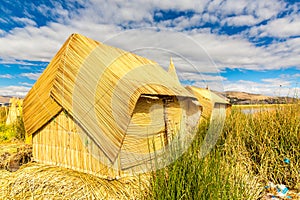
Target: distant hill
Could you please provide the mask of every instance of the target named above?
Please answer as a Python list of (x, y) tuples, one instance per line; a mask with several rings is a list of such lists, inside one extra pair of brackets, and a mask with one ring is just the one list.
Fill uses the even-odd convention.
[(9, 103), (9, 102), (12, 97), (10, 96), (0, 96), (0, 103)]
[(276, 97), (268, 96), (260, 94), (255, 94), (243, 92), (231, 91), (227, 91), (222, 93), (220, 93), (224, 96), (229, 100), (231, 104), (276, 104), (291, 103), (296, 101), (299, 99), (288, 97)]

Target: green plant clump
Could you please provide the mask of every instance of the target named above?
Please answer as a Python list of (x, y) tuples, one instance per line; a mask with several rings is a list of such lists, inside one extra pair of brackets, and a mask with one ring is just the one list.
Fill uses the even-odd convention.
[(152, 174), (151, 192), (145, 199), (255, 199), (262, 198), (265, 186), (271, 181), (276, 184), (284, 184), (291, 189), (295, 189), (300, 188), (300, 113), (300, 107), (298, 103), (294, 105), (284, 106), (279, 105), (273, 109), (262, 109), (256, 113), (247, 114), (237, 108), (233, 108), (231, 113), (226, 119), (222, 134), (215, 148), (204, 158), (199, 158), (199, 150), (203, 140), (206, 130), (206, 126), (202, 126), (199, 131), (197, 138), (194, 142), (189, 150), (175, 162), (169, 166)]
[(25, 130), (22, 116), (18, 117), (16, 121), (12, 124), (6, 125), (6, 115), (3, 114), (3, 109), (0, 109), (0, 142), (8, 142), (12, 140), (13, 139), (24, 140), (25, 138)]

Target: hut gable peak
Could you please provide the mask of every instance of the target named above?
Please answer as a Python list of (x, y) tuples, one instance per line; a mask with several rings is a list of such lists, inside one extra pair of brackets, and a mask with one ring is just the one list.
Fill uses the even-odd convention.
[(179, 81), (175, 66), (174, 67), (173, 61), (171, 56), (170, 61), (170, 62), (168, 70), (169, 75), (177, 82), (180, 83), (180, 81)]

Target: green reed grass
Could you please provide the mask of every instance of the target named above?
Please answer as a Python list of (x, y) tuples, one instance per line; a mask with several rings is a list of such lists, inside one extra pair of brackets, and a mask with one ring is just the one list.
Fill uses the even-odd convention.
[(18, 117), (14, 123), (9, 125), (6, 124), (8, 109), (4, 107), (0, 107), (0, 142), (8, 142), (12, 140), (13, 139), (24, 140), (25, 138), (25, 130), (22, 116)]
[[(224, 131), (225, 142), (229, 142), (234, 145), (239, 147), (239, 152), (243, 152), (243, 154), (248, 160), (248, 168), (254, 175), (260, 179), (260, 182), (265, 184), (269, 181), (276, 183), (286, 184), (289, 188), (296, 188), (300, 181), (300, 150), (300, 104), (293, 104), (295, 105), (283, 106), (278, 105), (275, 109), (266, 110), (264, 109), (253, 114), (244, 114), (239, 110), (233, 110), (232, 114), (228, 119)], [(289, 163), (284, 163), (285, 158), (291, 161)]]
[(204, 133), (206, 130), (207, 126), (203, 125), (201, 128), (196, 139), (189, 150), (179, 159), (171, 165), (166, 168), (153, 173), (152, 180), (152, 194), (146, 198), (151, 199), (241, 199), (247, 194), (245, 184), (242, 180), (235, 180), (232, 182), (231, 176), (233, 176), (235, 172), (229, 170), (234, 167), (234, 163), (227, 163), (224, 152), (224, 145), (219, 145), (208, 154), (204, 159), (199, 156), (199, 150), (203, 140)]
[[(174, 163), (166, 168), (154, 173), (152, 177), (151, 194), (147, 199), (258, 199), (263, 195), (264, 187), (269, 181), (279, 184), (285, 184), (290, 188), (298, 189), (300, 181), (300, 107), (298, 103), (294, 105), (284, 106), (279, 105), (272, 109), (262, 109), (255, 113), (251, 114), (244, 114), (240, 108), (233, 108), (231, 114), (227, 117), (223, 132), (215, 148), (204, 158), (199, 158), (198, 153), (201, 144), (206, 130), (206, 126), (202, 126), (196, 139), (190, 149), (179, 159)], [(284, 162), (285, 157), (290, 160), (289, 164)]]
[(1, 124), (5, 123), (7, 116), (8, 109), (5, 107), (0, 107), (0, 124)]

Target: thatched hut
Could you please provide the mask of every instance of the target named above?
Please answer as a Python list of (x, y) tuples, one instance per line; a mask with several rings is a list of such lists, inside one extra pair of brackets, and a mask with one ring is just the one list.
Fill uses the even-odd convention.
[(221, 112), (219, 113), (224, 112), (227, 114), (231, 111), (231, 105), (226, 99), (222, 97), (210, 90), (206, 88), (200, 88), (192, 86), (188, 86), (185, 88), (191, 92), (191, 93), (195, 95), (202, 106), (203, 110), (202, 109), (201, 120), (203, 120), (210, 121), (212, 112)]
[[(227, 113), (228, 115), (231, 110), (231, 104), (226, 99), (226, 98), (219, 95), (212, 91), (207, 88), (201, 88), (193, 86), (186, 86), (186, 89), (192, 93), (197, 99), (203, 110), (202, 111), (200, 120), (203, 120), (210, 121), (211, 119), (212, 112), (221, 112), (225, 111), (226, 115)], [(169, 67), (168, 72), (173, 79), (180, 84), (175, 67), (171, 58)]]
[(24, 99), (23, 115), (27, 138), (32, 138), (34, 160), (43, 163), (61, 166), (85, 172), (104, 177), (113, 177), (122, 176), (141, 171), (152, 165), (156, 155), (162, 153), (175, 136), (183, 134), (179, 137), (189, 137), (184, 130), (195, 130), (201, 113), (199, 105), (195, 104), (196, 97), (184, 88), (155, 62), (120, 49), (103, 44), (78, 34), (74, 34), (69, 37)]
[(23, 99), (15, 98), (14, 97), (10, 99), (9, 104), (8, 111), (9, 109), (6, 120), (6, 125), (9, 125), (15, 123), (17, 121), (18, 117), (21, 117), (22, 113), (22, 109)]

